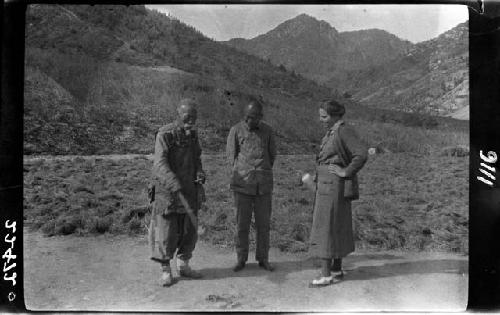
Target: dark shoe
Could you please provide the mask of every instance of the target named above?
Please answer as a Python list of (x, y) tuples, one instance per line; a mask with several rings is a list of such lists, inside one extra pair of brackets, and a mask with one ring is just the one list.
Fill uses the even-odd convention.
[(180, 268), (179, 271), (179, 275), (183, 277), (195, 279), (199, 279), (202, 278), (202, 274), (192, 269), (188, 266), (189, 267)]
[(262, 268), (271, 272), (275, 269), (273, 265), (272, 265), (267, 261), (259, 261), (258, 265)]
[(333, 272), (340, 272), (342, 269), (342, 258), (335, 258), (332, 260), (332, 264), (330, 270)]
[(233, 267), (233, 271), (236, 272), (240, 271), (245, 267), (245, 263), (244, 261), (240, 261)]
[(346, 273), (342, 270), (338, 271), (331, 271), (331, 274), (334, 278), (339, 279), (343, 279), (345, 274)]

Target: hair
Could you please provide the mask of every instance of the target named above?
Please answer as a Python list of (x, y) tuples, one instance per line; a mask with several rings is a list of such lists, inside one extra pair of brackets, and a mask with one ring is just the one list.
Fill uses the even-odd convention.
[(320, 103), (320, 108), (326, 111), (328, 115), (342, 117), (345, 113), (345, 107), (341, 104), (335, 100), (331, 99), (327, 99), (329, 100), (325, 100)]
[(263, 113), (263, 103), (259, 100), (255, 98), (252, 98), (248, 103), (245, 109), (245, 112), (251, 106), (259, 110), (262, 115)]
[(184, 98), (183, 100), (182, 98), (178, 104), (177, 108), (179, 108), (183, 106), (187, 106), (197, 108), (197, 104), (195, 100), (190, 98)]
[(180, 116), (181, 112), (181, 108), (185, 107), (190, 108), (196, 112), (197, 112), (197, 104), (194, 100), (189, 98), (185, 98), (180, 101), (176, 109), (177, 112)]

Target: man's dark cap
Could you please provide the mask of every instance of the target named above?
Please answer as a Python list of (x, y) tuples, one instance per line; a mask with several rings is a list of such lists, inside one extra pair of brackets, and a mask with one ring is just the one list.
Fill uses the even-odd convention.
[(179, 108), (183, 106), (187, 106), (195, 108), (197, 107), (197, 103), (193, 99), (189, 98), (183, 98), (185, 99), (181, 99), (178, 105), (178, 109)]
[(245, 109), (246, 113), (251, 107), (257, 109), (262, 115), (263, 113), (263, 104), (260, 100), (256, 99), (251, 99), (248, 103)]

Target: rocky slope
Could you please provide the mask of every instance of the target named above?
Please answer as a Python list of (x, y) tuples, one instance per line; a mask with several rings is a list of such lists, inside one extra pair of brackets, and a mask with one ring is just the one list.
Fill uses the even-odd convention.
[(312, 17), (302, 14), (281, 24), (267, 33), (248, 40), (240, 39), (233, 39), (225, 43), (231, 46), (266, 59), (277, 65), (282, 65), (318, 82), (326, 85), (346, 96), (367, 105), (377, 108), (393, 109), (410, 112), (421, 112), (434, 115), (449, 116), (461, 119), (468, 119), (468, 23), (463, 23), (431, 40), (416, 44), (404, 41), (385, 31), (375, 29), (350, 32), (339, 32), (325, 21), (319, 21)]
[(325, 21), (320, 21), (304, 13), (294, 18), (286, 21), (267, 33), (248, 40), (240, 39), (233, 39), (225, 43), (231, 46), (269, 60), (275, 64), (282, 65), (303, 75), (321, 82), (326, 81), (337, 75), (342, 75), (347, 71), (363, 69), (372, 66), (376, 66), (403, 55), (411, 45), (409, 41), (404, 41), (385, 31), (376, 29), (340, 33)]
[(352, 74), (351, 78), (345, 82), (342, 88), (349, 90), (354, 98), (365, 104), (385, 108), (422, 112), (455, 117), (461, 119), (468, 119), (469, 84), (468, 69), (468, 30), (467, 23), (463, 23), (431, 40), (417, 44), (404, 56), (389, 63)]
[(25, 153), (59, 154), (80, 153), (145, 152), (157, 127), (172, 119), (175, 114), (175, 104), (183, 97), (195, 97), (200, 103), (201, 132), (208, 141), (205, 146), (217, 151), (224, 145), (226, 133), (230, 126), (241, 118), (240, 106), (251, 97), (261, 97), (268, 106), (266, 119), (275, 126), (288, 143), (303, 143), (303, 135), (293, 134), (298, 119), (289, 119), (280, 124), (276, 123), (284, 111), (296, 114), (303, 121), (314, 121), (314, 113), (304, 114), (304, 105), (332, 95), (329, 90), (311, 81), (262, 60), (208, 39), (195, 29), (175, 19), (140, 6), (30, 5), (27, 12), (25, 98)]
[[(369, 140), (382, 128), (376, 123), (388, 123), (409, 126), (463, 130), (452, 120), (437, 120), (432, 117), (410, 114), (361, 105), (356, 101), (285, 68), (207, 38), (195, 29), (173, 18), (141, 6), (29, 5), (27, 13), (25, 74), (25, 154), (81, 154), (148, 153), (152, 148), (152, 138), (156, 129), (175, 117), (175, 106), (182, 97), (195, 98), (199, 104), (199, 130), (205, 152), (223, 151), (229, 127), (241, 119), (243, 105), (251, 98), (261, 98), (266, 105), (265, 120), (275, 128), (280, 144), (280, 153), (308, 153), (322, 136), (322, 130), (318, 127), (316, 106), (319, 100), (334, 97), (347, 106), (347, 118), (362, 121)], [(320, 23), (319, 37), (333, 32)], [(400, 147), (400, 140), (386, 139)], [(415, 132), (409, 129), (393, 136)]]

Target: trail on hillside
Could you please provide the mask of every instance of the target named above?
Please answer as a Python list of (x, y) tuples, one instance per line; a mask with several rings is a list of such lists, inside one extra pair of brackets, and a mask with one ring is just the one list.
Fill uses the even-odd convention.
[(46, 237), (37, 232), (24, 230), (24, 278), (26, 307), (31, 310), (180, 311), (212, 310), (245, 311), (320, 311), (385, 310), (456, 311), (465, 309), (467, 300), (467, 256), (441, 253), (359, 252), (348, 256), (344, 264), (347, 274), (344, 280), (331, 286), (319, 289), (308, 288), (308, 282), (318, 274), (313, 262), (304, 254), (284, 254), (275, 249), (271, 249), (270, 260), (276, 265), (276, 271), (271, 273), (260, 269), (252, 259), (243, 271), (235, 273), (230, 269), (235, 261), (235, 255), (231, 250), (218, 248), (199, 241), (191, 265), (205, 276), (200, 280), (181, 279), (169, 289), (158, 285), (159, 266), (149, 260), (147, 242), (144, 236), (118, 236), (104, 235), (83, 237), (71, 236)]

